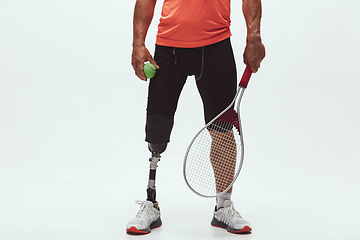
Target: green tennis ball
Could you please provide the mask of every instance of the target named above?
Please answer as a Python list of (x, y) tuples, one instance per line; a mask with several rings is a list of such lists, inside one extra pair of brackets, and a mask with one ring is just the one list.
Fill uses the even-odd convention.
[(153, 77), (154, 77), (154, 76), (156, 72), (156, 68), (153, 64), (149, 63), (145, 63), (143, 67), (143, 71), (147, 79), (149, 79)]

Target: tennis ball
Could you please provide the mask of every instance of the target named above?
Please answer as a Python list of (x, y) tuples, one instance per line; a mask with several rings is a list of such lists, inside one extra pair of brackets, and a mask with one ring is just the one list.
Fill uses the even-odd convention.
[(149, 79), (153, 77), (154, 77), (154, 76), (156, 72), (156, 68), (153, 64), (146, 62), (148, 63), (145, 63), (143, 67), (143, 71), (147, 79)]

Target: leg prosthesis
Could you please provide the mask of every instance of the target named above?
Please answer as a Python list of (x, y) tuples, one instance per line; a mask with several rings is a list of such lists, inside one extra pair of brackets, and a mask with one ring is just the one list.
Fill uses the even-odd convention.
[(167, 143), (159, 143), (153, 144), (155, 143), (149, 143), (148, 148), (149, 146), (149, 149), (152, 154), (151, 158), (149, 159), (150, 163), (150, 167), (148, 184), (147, 189), (147, 200), (156, 203), (156, 189), (155, 184), (156, 174), (157, 164), (160, 160), (160, 154), (164, 152), (166, 149)]

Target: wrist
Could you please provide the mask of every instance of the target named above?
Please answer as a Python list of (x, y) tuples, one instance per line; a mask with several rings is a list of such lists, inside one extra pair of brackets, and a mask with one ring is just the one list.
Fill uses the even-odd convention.
[(247, 35), (246, 40), (248, 43), (249, 41), (254, 42), (261, 42), (261, 39), (260, 32), (251, 32), (249, 33), (248, 31)]
[(144, 47), (145, 45), (145, 39), (139, 38), (135, 38), (134, 37), (133, 42), (132, 44), (133, 48), (138, 47)]
[(145, 47), (145, 44), (143, 43), (139, 43), (133, 42), (132, 46), (134, 47), (132, 48), (137, 48), (142, 47), (140, 48)]

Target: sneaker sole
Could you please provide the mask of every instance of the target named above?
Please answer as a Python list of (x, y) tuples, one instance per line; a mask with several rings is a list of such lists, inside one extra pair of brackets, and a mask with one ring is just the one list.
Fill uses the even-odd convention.
[(147, 234), (151, 232), (151, 231), (144, 230), (140, 230), (133, 226), (127, 229), (126, 230), (127, 233), (132, 234)]
[(150, 227), (146, 229), (138, 229), (134, 226), (131, 227), (127, 229), (126, 228), (126, 232), (129, 234), (137, 234), (141, 235), (150, 233), (152, 228), (153, 229), (160, 227), (161, 225), (162, 227), (162, 223), (161, 219), (159, 219), (155, 221), (150, 225)]
[(252, 230), (253, 229), (248, 226), (246, 226), (241, 229), (234, 229), (228, 226), (224, 223), (214, 218), (211, 223), (212, 226), (220, 228), (225, 229), (229, 232), (232, 233), (250, 233)]
[(227, 231), (231, 233), (251, 233), (252, 229), (248, 226), (245, 226), (245, 227), (239, 230), (231, 229), (227, 228)]

